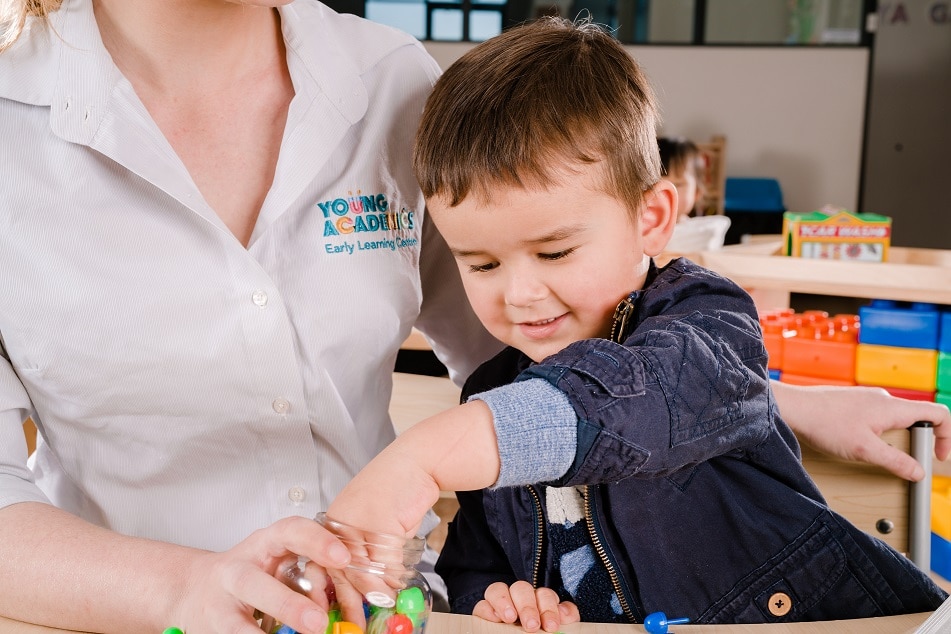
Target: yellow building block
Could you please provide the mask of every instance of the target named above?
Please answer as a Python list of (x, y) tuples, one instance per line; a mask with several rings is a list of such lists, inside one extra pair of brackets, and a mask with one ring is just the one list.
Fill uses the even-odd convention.
[(894, 347), (859, 343), (856, 350), (856, 382), (865, 385), (902, 388), (927, 392), (935, 392), (938, 351), (934, 350)]
[(951, 541), (951, 478), (944, 476), (933, 475), (932, 478), (932, 494), (931, 498), (932, 506), (931, 531), (945, 539)]

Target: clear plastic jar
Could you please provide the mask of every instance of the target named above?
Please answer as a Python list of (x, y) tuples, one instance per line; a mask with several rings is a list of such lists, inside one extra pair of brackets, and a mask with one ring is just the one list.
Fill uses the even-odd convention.
[[(351, 562), (346, 569), (331, 575), (337, 582), (329, 580), (325, 589), (330, 607), (327, 634), (423, 634), (432, 608), (432, 592), (426, 579), (415, 568), (425, 548), (425, 539), (418, 537), (410, 538), (380, 533), (371, 533), (334, 521), (321, 512), (315, 520), (340, 539), (350, 550)], [(301, 562), (286, 569), (282, 580), (295, 590), (310, 595), (314, 589), (312, 582), (303, 575), (307, 565)], [(270, 634), (293, 634), (293, 629), (266, 618), (262, 623), (262, 629)]]

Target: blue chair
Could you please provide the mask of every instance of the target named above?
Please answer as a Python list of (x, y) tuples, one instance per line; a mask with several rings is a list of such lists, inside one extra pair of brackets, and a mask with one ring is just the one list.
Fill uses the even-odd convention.
[(747, 178), (727, 177), (725, 185), (724, 213), (731, 219), (731, 225), (725, 239), (725, 244), (738, 244), (744, 234), (781, 234), (783, 214), (786, 210), (779, 181), (772, 178)]

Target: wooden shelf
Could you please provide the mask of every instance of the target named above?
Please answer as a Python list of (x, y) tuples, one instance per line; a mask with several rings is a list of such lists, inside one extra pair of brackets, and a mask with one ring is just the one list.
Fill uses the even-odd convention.
[(951, 304), (951, 251), (946, 250), (890, 247), (888, 263), (864, 262), (795, 258), (781, 255), (781, 238), (742, 245), (732, 245), (719, 250), (694, 254), (693, 258), (701, 264), (731, 279), (749, 291), (774, 291), (787, 294), (792, 292), (848, 297)]

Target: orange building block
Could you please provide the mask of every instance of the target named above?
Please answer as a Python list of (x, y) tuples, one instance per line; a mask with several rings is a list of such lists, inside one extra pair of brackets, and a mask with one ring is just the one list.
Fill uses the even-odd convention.
[(784, 371), (779, 378), (780, 382), (796, 385), (808, 386), (819, 385), (850, 386), (854, 386), (857, 384), (853, 381), (850, 381), (828, 378), (817, 377), (804, 375), (792, 374)]
[(856, 349), (859, 329), (857, 315), (839, 315), (830, 319), (826, 313), (818, 311), (806, 311), (795, 318), (795, 335), (784, 340), (783, 363), (783, 372), (798, 375), (834, 380), (843, 384), (854, 384)]

